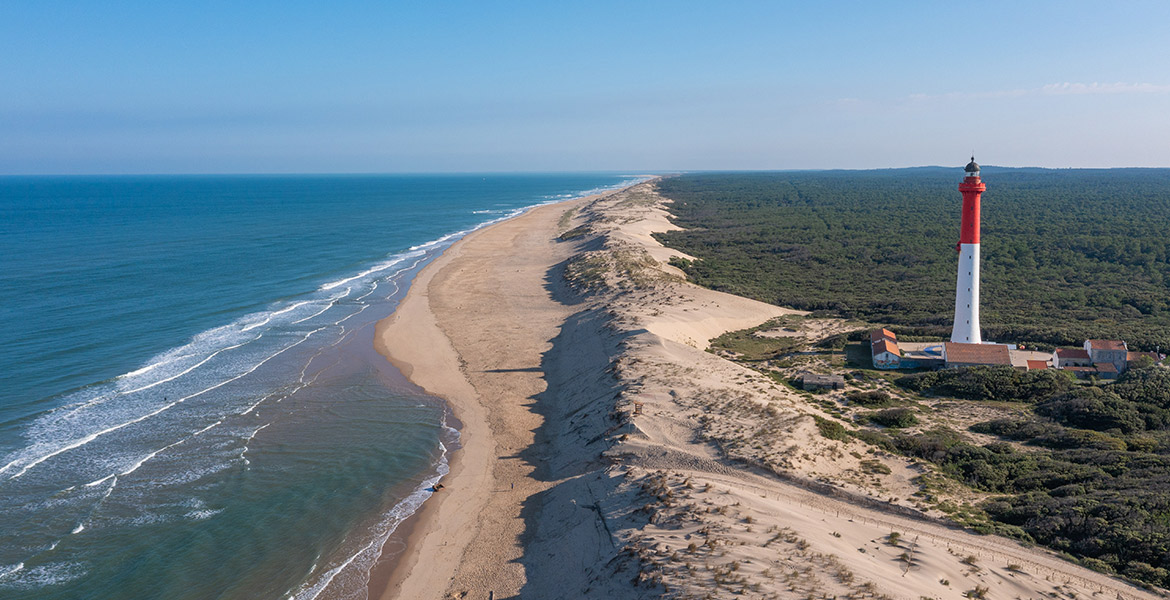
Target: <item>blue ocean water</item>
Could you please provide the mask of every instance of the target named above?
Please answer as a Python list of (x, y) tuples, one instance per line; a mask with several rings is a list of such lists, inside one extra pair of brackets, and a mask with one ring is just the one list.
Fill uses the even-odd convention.
[(417, 271), (465, 232), (532, 206), (631, 183), (637, 178), (612, 175), (0, 177), (0, 401), (0, 598), (365, 598), (368, 574), (391, 531), (429, 495), (428, 489), (446, 472), (445, 453), (459, 438), (442, 403), (416, 389), (372, 350), (373, 325), (392, 312)]

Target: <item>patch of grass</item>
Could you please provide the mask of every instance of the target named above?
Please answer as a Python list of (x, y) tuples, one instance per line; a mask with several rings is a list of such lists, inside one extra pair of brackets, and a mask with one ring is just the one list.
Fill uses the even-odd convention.
[(561, 234), (558, 239), (562, 241), (567, 241), (585, 236), (591, 232), (591, 227), (587, 223), (586, 225), (582, 225), (567, 231)]
[(721, 350), (731, 352), (738, 355), (739, 360), (746, 362), (759, 362), (775, 358), (796, 351), (805, 347), (808, 341), (801, 337), (763, 337), (756, 335), (758, 332), (774, 328), (780, 325), (779, 319), (772, 319), (756, 327), (726, 333), (715, 338), (710, 341), (710, 347), (714, 350)]
[(843, 441), (849, 437), (849, 433), (843, 425), (835, 421), (815, 415), (812, 415), (822, 436), (832, 440)]
[(563, 213), (558, 220), (558, 230), (564, 230), (568, 228), (577, 211), (577, 208), (571, 208), (563, 212)]

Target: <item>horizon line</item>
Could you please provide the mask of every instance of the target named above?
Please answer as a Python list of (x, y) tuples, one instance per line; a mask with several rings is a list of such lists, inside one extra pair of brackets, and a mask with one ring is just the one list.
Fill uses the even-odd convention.
[[(894, 167), (863, 167), (740, 169), (729, 168), (699, 169), (673, 169), (651, 170), (635, 169), (613, 170), (540, 170), (430, 171), (363, 171), (341, 172), (333, 171), (269, 172), (116, 172), (42, 173), (0, 173), (0, 178), (57, 177), (165, 177), (238, 176), (242, 177), (315, 176), (343, 177), (348, 176), (454, 176), (517, 175), (583, 175), (596, 174), (615, 175), (621, 173), (629, 173), (628, 177), (643, 177), (676, 174), (719, 173), (772, 173), (854, 171), (887, 171), (921, 169), (962, 169), (964, 165), (913, 165)], [(1054, 167), (1030, 166), (1009, 166), (984, 164), (981, 169), (1073, 171), (1102, 170), (1170, 170), (1170, 166)]]

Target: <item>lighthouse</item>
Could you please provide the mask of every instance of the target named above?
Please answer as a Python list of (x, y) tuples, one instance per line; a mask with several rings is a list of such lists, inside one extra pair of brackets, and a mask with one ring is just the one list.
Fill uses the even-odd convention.
[(951, 342), (981, 344), (979, 318), (980, 218), (980, 197), (986, 187), (980, 178), (980, 167), (972, 157), (971, 162), (965, 166), (965, 177), (959, 187), (963, 200), (962, 205), (960, 239), (958, 247), (959, 255), (954, 319)]

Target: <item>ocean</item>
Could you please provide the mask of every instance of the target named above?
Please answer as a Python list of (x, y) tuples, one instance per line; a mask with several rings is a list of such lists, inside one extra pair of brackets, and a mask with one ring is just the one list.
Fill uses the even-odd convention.
[(430, 495), (430, 488), (446, 473), (446, 454), (459, 443), (457, 428), (444, 404), (415, 387), (373, 350), (373, 324), (392, 313), (418, 271), (465, 233), (536, 205), (627, 185), (640, 178), (618, 174), (513, 175), (0, 177), (0, 514), (0, 598), (79, 599), (264, 599), (365, 598), (369, 572), (393, 530)]

